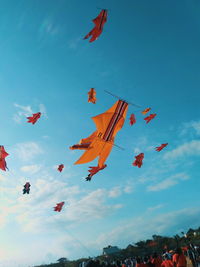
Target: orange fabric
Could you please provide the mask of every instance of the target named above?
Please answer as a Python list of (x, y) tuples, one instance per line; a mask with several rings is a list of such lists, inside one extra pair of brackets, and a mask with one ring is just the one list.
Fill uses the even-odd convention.
[(173, 267), (173, 262), (170, 260), (164, 260), (161, 265), (161, 267)]
[(155, 258), (153, 258), (151, 262), (153, 264), (154, 264), (155, 267), (160, 267), (162, 263), (162, 259), (159, 257)]
[(141, 112), (143, 115), (147, 114), (151, 109), (152, 108), (147, 108)]
[(186, 257), (182, 254), (178, 255), (180, 254), (174, 254), (173, 257), (173, 262), (176, 263), (177, 267), (182, 267), (187, 266), (187, 264)]

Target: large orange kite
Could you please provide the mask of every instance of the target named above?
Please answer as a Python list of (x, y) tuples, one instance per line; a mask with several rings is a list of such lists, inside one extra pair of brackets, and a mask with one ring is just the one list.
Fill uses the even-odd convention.
[(114, 144), (114, 138), (117, 133), (123, 126), (125, 120), (128, 107), (128, 103), (122, 100), (118, 100), (110, 109), (103, 113), (92, 118), (96, 126), (97, 130), (88, 137), (80, 140), (79, 144), (74, 145), (69, 149), (82, 149), (87, 150), (83, 154), (74, 164), (83, 164), (92, 161), (97, 157), (99, 157), (98, 162), (98, 168), (101, 169), (105, 166), (105, 162), (111, 151)]

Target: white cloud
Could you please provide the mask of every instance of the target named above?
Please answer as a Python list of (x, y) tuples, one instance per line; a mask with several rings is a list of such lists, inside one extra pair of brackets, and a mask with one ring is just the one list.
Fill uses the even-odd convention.
[(23, 161), (27, 161), (31, 160), (36, 156), (40, 154), (44, 153), (40, 146), (35, 142), (26, 142), (24, 143), (19, 143), (15, 145), (14, 150), (15, 155)]
[(56, 25), (52, 20), (53, 19), (47, 18), (42, 22), (42, 23), (39, 28), (39, 32), (40, 38), (43, 38), (45, 35), (54, 36), (59, 33), (59, 27), (57, 26)]
[(74, 39), (73, 39), (68, 42), (68, 45), (70, 49), (75, 50), (76, 50), (79, 44), (82, 39), (79, 37)]
[(133, 185), (129, 184), (127, 185), (123, 188), (123, 191), (128, 194), (133, 192)]
[(181, 181), (183, 181), (189, 179), (189, 176), (187, 174), (183, 173), (179, 173), (179, 174), (174, 175), (158, 183), (153, 185), (149, 185), (147, 188), (147, 191), (159, 191), (164, 190), (177, 184)]
[(41, 112), (42, 116), (47, 117), (47, 113), (46, 108), (44, 104), (39, 104), (39, 111)]
[(199, 226), (200, 214), (200, 208), (189, 208), (180, 210), (172, 212), (156, 215), (158, 216), (151, 216), (147, 218), (146, 212), (143, 216), (131, 218), (130, 220), (123, 221), (119, 226), (105, 233), (99, 235), (99, 237), (95, 239), (95, 242), (91, 242), (90, 246), (94, 248), (101, 248), (110, 244), (116, 245), (121, 244), (122, 246), (126, 246), (131, 243), (136, 242), (140, 240), (150, 238), (153, 234), (166, 235), (172, 235), (177, 234), (180, 228), (186, 230), (189, 228), (195, 228)]
[(120, 187), (116, 187), (112, 188), (108, 193), (108, 196), (112, 198), (115, 198), (121, 195), (122, 192), (121, 191)]
[(13, 118), (16, 123), (21, 123), (21, 121), (27, 119), (25, 118), (33, 113), (32, 109), (30, 105), (26, 106), (23, 106), (15, 103), (14, 106), (19, 109), (18, 110), (14, 115)]
[(35, 174), (36, 173), (40, 170), (42, 166), (40, 165), (35, 165), (37, 164), (33, 165), (29, 165), (23, 166), (19, 169), (23, 172), (26, 172), (31, 174)]
[(151, 212), (161, 208), (165, 205), (162, 204), (158, 204), (158, 205), (151, 207), (148, 208), (147, 211)]
[(185, 156), (200, 155), (200, 140), (193, 140), (189, 142), (182, 145), (181, 145), (173, 150), (166, 152), (163, 158), (166, 159), (172, 159)]
[(181, 129), (181, 130), (180, 134), (183, 135), (184, 135), (191, 131), (191, 130), (195, 130), (193, 131), (197, 134), (195, 135), (200, 135), (200, 121), (189, 121), (191, 122), (184, 123)]

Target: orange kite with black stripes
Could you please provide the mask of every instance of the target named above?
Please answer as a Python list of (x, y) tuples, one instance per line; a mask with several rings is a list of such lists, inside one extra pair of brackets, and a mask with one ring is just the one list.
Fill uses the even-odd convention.
[(96, 125), (96, 131), (92, 133), (89, 137), (80, 140), (79, 144), (74, 145), (69, 148), (73, 150), (76, 149), (82, 149), (86, 151), (83, 154), (74, 164), (82, 164), (87, 163), (93, 160), (98, 157), (98, 165), (95, 169), (95, 173), (92, 171), (92, 176), (100, 170), (106, 167), (105, 162), (111, 151), (113, 147), (114, 143), (114, 139), (117, 133), (123, 126), (128, 108), (128, 103), (123, 100), (118, 100), (112, 107), (105, 112), (92, 118), (92, 119)]

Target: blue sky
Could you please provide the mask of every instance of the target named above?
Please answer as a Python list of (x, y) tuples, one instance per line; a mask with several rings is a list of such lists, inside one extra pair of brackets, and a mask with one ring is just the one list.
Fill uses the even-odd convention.
[[(94, 256), (100, 254), (103, 247), (111, 244), (122, 247), (145, 238), (150, 238), (152, 234), (172, 235), (199, 225), (200, 218), (199, 197), (200, 113), (199, 109), (200, 63), (200, 3), (196, 0), (172, 0), (164, 1), (156, 0), (130, 1), (102, 0), (81, 2), (76, 0), (23, 0), (15, 1), (7, 0), (1, 2), (0, 19), (0, 89), (1, 94), (0, 117), (1, 124), (0, 139), (9, 155), (7, 161), (9, 172), (0, 171), (0, 267), (19, 267), (56, 261), (60, 256), (72, 259), (84, 256)], [(108, 167), (96, 175), (91, 182), (85, 182), (88, 166), (95, 166), (96, 162), (82, 165), (72, 165), (82, 153), (81, 151), (69, 151), (69, 147), (93, 132), (95, 127), (91, 117), (104, 112), (113, 105), (116, 100), (103, 91), (107, 90), (145, 108), (150, 106), (158, 116), (147, 125), (138, 109), (130, 105), (124, 126), (116, 137), (116, 144), (124, 148), (123, 151), (114, 147), (107, 161)], [(92, 20), (99, 12), (99, 8), (108, 8), (108, 19), (103, 32), (99, 39), (92, 43), (82, 39), (93, 27)], [(26, 124), (26, 116), (39, 111), (43, 113), (36, 125)], [(133, 158), (141, 152), (145, 153), (144, 163), (141, 169), (132, 166)], [(97, 101), (96, 105), (87, 102), (87, 93), (92, 86), (97, 90)], [(62, 213), (56, 213), (52, 210), (56, 202), (66, 201)], [(23, 184), (28, 181), (31, 183), (31, 195), (22, 195)], [(159, 153), (153, 148), (167, 141), (169, 145)], [(131, 127), (128, 120), (131, 113), (136, 115), (137, 123)], [(56, 166), (61, 163), (66, 164), (63, 173), (57, 173)]]

